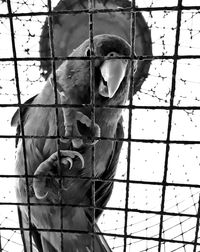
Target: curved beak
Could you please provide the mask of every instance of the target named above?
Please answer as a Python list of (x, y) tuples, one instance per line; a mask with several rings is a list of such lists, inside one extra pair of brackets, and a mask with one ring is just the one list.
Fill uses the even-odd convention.
[(99, 94), (105, 97), (112, 98), (115, 94), (119, 87), (124, 77), (125, 77), (126, 69), (128, 63), (126, 60), (122, 59), (107, 59), (103, 64), (100, 69), (102, 77), (99, 88)]

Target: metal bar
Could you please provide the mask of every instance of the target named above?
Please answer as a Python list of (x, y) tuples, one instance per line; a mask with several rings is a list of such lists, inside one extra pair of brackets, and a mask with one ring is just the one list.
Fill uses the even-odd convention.
[[(134, 87), (133, 88), (134, 83), (133, 78), (134, 72), (135, 44), (136, 21), (135, 6), (135, 0), (131, 0), (131, 10), (130, 29), (131, 51), (131, 59), (130, 66), (131, 64), (130, 79), (129, 98), (129, 108), (128, 127), (128, 140), (132, 139), (131, 138), (132, 118), (132, 110), (131, 108), (133, 103), (133, 99)], [(129, 192), (130, 174), (131, 164), (130, 166), (131, 158), (131, 143), (132, 142), (128, 141), (128, 148), (127, 167), (126, 189), (125, 206), (125, 211), (124, 230), (124, 244), (123, 251), (126, 252), (127, 250), (127, 234), (128, 220), (128, 216), (129, 196)]]
[(172, 107), (174, 102), (175, 91), (176, 85), (176, 81), (177, 63), (178, 59), (177, 59), (179, 43), (180, 31), (181, 22), (182, 8), (182, 0), (178, 0), (177, 20), (177, 26), (175, 42), (174, 58), (172, 74), (172, 85), (171, 90), (170, 105), (171, 107), (169, 111), (168, 124), (167, 134), (166, 143), (165, 166), (164, 164), (163, 186), (162, 191), (161, 210), (160, 221), (159, 234), (159, 238), (158, 251), (161, 252), (162, 248), (161, 249), (163, 239), (162, 237), (163, 227), (163, 223), (164, 213), (163, 215), (165, 204), (165, 198), (166, 190), (167, 186), (166, 186), (168, 170), (168, 164), (170, 148), (170, 137), (172, 126), (172, 119), (173, 111)]
[[(131, 180), (130, 178), (129, 183), (132, 184), (136, 184), (149, 185), (153, 185), (162, 186), (163, 184), (162, 182), (150, 181), (143, 180), (145, 181), (137, 180)], [(167, 181), (166, 186), (184, 187), (187, 188), (200, 188), (200, 186), (199, 184), (179, 183), (168, 183)], [(100, 181), (101, 182), (113, 182), (126, 183), (127, 180), (125, 179), (105, 179), (103, 180), (98, 178), (94, 178), (95, 183), (96, 182)], [(0, 178), (26, 178), (26, 176), (24, 175), (0, 175)], [(75, 177), (78, 178), (81, 180), (86, 180), (91, 179), (91, 177), (83, 176), (85, 177), (77, 176)], [(66, 178), (74, 178), (74, 176), (64, 175), (61, 177)], [(37, 176), (33, 175), (28, 175), (29, 178), (34, 178)], [(50, 174), (43, 177), (51, 178)], [(60, 178), (60, 176), (59, 175), (55, 176), (57, 175), (53, 176), (56, 178)]]
[[(60, 205), (60, 204), (43, 203), (39, 204), (35, 203), (30, 203), (30, 206), (59, 206), (66, 207), (66, 206), (70, 207), (74, 207), (87, 208), (91, 207), (91, 205), (82, 205), (68, 204), (64, 204)], [(126, 209), (131, 213), (149, 214), (153, 215), (153, 213), (156, 217), (156, 215), (160, 215), (162, 213), (159, 211), (148, 210), (138, 209)], [(165, 211), (164, 213), (166, 216), (175, 217), (182, 217), (193, 218), (197, 218), (197, 216), (193, 214), (169, 212)], [(95, 208), (99, 210), (120, 211), (123, 212), (126, 210), (124, 208), (110, 207), (103, 207), (101, 208)], [(19, 206), (27, 206), (27, 204), (23, 203), (14, 203), (10, 202), (12, 203), (1, 203), (0, 205)], [(1, 231), (1, 226), (0, 229)], [(193, 244), (194, 246), (194, 241)]]
[[(52, 59), (51, 63), (52, 67), (53, 79), (53, 85), (54, 93), (55, 105), (59, 104), (58, 103), (57, 83), (56, 78), (56, 71), (55, 56), (54, 43), (53, 24), (53, 17), (50, 15), (48, 15), (49, 33), (49, 37), (50, 51)], [(60, 144), (60, 138), (59, 121), (58, 108), (56, 105), (55, 109), (56, 129), (56, 137), (57, 135), (56, 142), (57, 150), (58, 160), (59, 172), (60, 170), (61, 172), (61, 163)], [(65, 251), (64, 250), (63, 235), (62, 229), (63, 231), (63, 209), (64, 208), (60, 207), (60, 231), (61, 245), (60, 243), (61, 252)], [(49, 14), (52, 11), (51, 0), (48, 0), (47, 4), (48, 6)], [(62, 173), (60, 172), (59, 186), (62, 187)], [(60, 204), (62, 204), (62, 197), (60, 197)]]
[[(134, 59), (139, 60), (174, 60), (175, 58), (178, 59), (200, 59), (200, 54), (190, 54), (186, 55), (177, 55), (177, 57), (176, 57), (173, 55), (157, 55), (151, 56), (152, 55), (147, 55), (139, 56), (141, 55), (135, 56), (134, 55)], [(66, 56), (55, 56), (54, 59), (55, 61), (66, 60), (90, 60), (90, 57), (84, 56), (80, 57)], [(36, 61), (47, 60), (51, 60), (54, 58), (50, 57), (17, 57), (15, 60), (18, 61)], [(7, 57), (9, 58), (2, 57), (4, 58), (0, 58), (0, 62), (11, 61), (12, 61), (15, 59), (12, 57)], [(108, 59), (112, 59), (111, 57), (97, 56), (93, 56), (93, 59), (104, 59), (104, 60)], [(116, 56), (112, 58), (119, 59), (126, 59), (131, 60), (131, 57), (125, 56)]]
[[(71, 15), (85, 13), (87, 14), (90, 13), (94, 14), (99, 13), (107, 13), (114, 12), (112, 13), (122, 12), (126, 12), (130, 13), (132, 8), (130, 7), (128, 7), (124, 8), (120, 7), (118, 8), (113, 8), (99, 9), (95, 8), (91, 10), (87, 9), (77, 10), (57, 10), (47, 11), (33, 12), (19, 13), (21, 12), (16, 13), (0, 14), (0, 18), (4, 18), (15, 17), (34, 16), (55, 16), (59, 14), (67, 14)], [(180, 7), (176, 6), (172, 6), (166, 7), (168, 6), (164, 7), (137, 7), (135, 8), (135, 12), (140, 12), (138, 11), (144, 12), (163, 11), (178, 11)], [(181, 9), (184, 10), (200, 10), (200, 5), (194, 6), (196, 5), (192, 6), (182, 6)]]
[[(125, 109), (131, 109), (156, 110), (170, 110), (171, 108), (174, 110), (185, 110), (183, 111), (192, 110), (200, 110), (200, 106), (175, 106), (177, 105), (170, 106), (151, 106), (135, 105), (131, 104), (133, 105), (115, 105), (117, 106), (111, 105), (101, 105), (103, 106), (98, 105), (94, 105), (95, 108), (107, 108), (114, 109), (118, 108)], [(81, 108), (90, 107), (90, 104), (35, 104), (15, 104), (10, 103), (12, 104), (0, 104), (0, 108), (9, 107), (23, 108), (34, 107), (44, 107), (51, 108), (49, 107), (68, 108)]]
[[(27, 206), (28, 211), (29, 231), (30, 252), (32, 252), (32, 244), (31, 225), (31, 211), (30, 206), (29, 189), (28, 170), (26, 156), (26, 147), (25, 138), (22, 137), (25, 135), (25, 134), (23, 122), (23, 115), (21, 109), (19, 109), (20, 126), (21, 130), (22, 140), (23, 156), (24, 160), (24, 170), (25, 176), (26, 174), (25, 180), (27, 195), (26, 194), (27, 198), (28, 208)], [(9, 14), (10, 28), (11, 33), (11, 37), (13, 56), (14, 62), (15, 78), (16, 84), (17, 96), (19, 107), (21, 103), (21, 99), (20, 94), (21, 96), (20, 88), (18, 71), (17, 60), (17, 53), (16, 51), (14, 25), (12, 15), (12, 9), (10, 0), (7, 1), (7, 6)], [(25, 252), (26, 252), (27, 248), (26, 247), (24, 248)]]
[[(178, 224), (174, 225), (175, 226), (180, 226), (181, 231), (181, 235), (183, 242), (184, 240), (184, 231), (182, 225), (184, 222), (187, 222), (185, 221), (189, 219), (185, 219), (183, 222), (182, 220), (180, 216), (179, 215), (179, 220)], [(175, 195), (176, 204), (177, 212), (180, 212), (179, 206), (179, 202), (177, 200), (177, 196)], [(185, 252), (187, 252), (185, 246), (183, 247), (184, 251)], [(170, 227), (166, 230), (165, 228), (165, 232), (169, 230), (170, 230), (171, 227)]]
[(1, 232), (0, 235), (0, 251), (3, 251), (1, 243)]
[[(200, 139), (199, 141), (197, 140), (174, 140), (166, 141), (168, 140), (147, 139), (143, 139), (137, 138), (139, 139), (131, 138), (133, 139), (124, 138), (98, 137), (93, 137), (94, 140), (108, 140), (122, 142), (120, 141), (125, 142), (146, 143), (165, 144), (170, 143), (168, 144), (172, 144), (191, 145), (199, 145), (200, 143)], [(60, 139), (60, 137), (55, 136), (51, 136), (27, 135), (22, 136), (8, 135), (0, 135), (0, 138), (6, 138), (10, 139), (14, 138), (18, 139), (29, 138), (38, 139), (42, 138), (49, 139)], [(83, 139), (88, 139), (86, 138), (81, 136), (77, 136), (76, 138)], [(69, 137), (61, 137), (64, 139), (73, 139), (73, 137)]]
[[(124, 235), (122, 234), (111, 233), (101, 232), (91, 232), (80, 230), (75, 230), (69, 229), (71, 230), (63, 229), (63, 233), (80, 234), (90, 234), (101, 235), (111, 237), (115, 237), (124, 238)], [(127, 238), (134, 239), (155, 241), (159, 241), (159, 238), (153, 237), (138, 236), (132, 235), (127, 235)], [(194, 245), (194, 243), (190, 241), (175, 240), (169, 239), (163, 239), (163, 242), (174, 243), (189, 245)], [(43, 232), (47, 232), (45, 231), (52, 232), (60, 232), (60, 229), (39, 229), (38, 227), (38, 231)], [(20, 228), (8, 227), (2, 227), (1, 230), (21, 230)], [(27, 228), (22, 229), (22, 230), (26, 231), (30, 230)], [(200, 244), (200, 243), (197, 243), (198, 247)]]
[[(83, 205), (69, 204), (43, 203), (30, 203), (30, 206), (58, 206), (67, 207), (65, 206), (73, 207), (88, 208), (92, 206), (90, 205)], [(194, 218), (198, 218), (198, 216), (194, 214), (182, 213), (165, 211), (164, 214), (164, 215), (174, 217), (183, 217)], [(127, 211), (131, 213), (136, 213), (156, 215), (160, 215), (161, 213), (160, 211), (148, 210), (138, 209), (134, 209), (128, 208)], [(1, 201), (0, 206), (26, 206), (29, 204), (25, 203), (21, 203), (15, 202), (17, 203), (9, 202), (2, 202)], [(104, 206), (106, 207), (100, 207), (102, 208), (97, 207), (95, 208), (100, 210), (119, 211), (124, 212), (125, 210), (124, 208), (114, 207), (108, 207)], [(1, 226), (0, 229), (1, 231)]]
[[(88, 0), (88, 18), (89, 18), (88, 22), (89, 32), (89, 37), (90, 57), (90, 69), (89, 67), (90, 73), (90, 109), (91, 113), (92, 127), (94, 127), (95, 123), (95, 88), (94, 67), (94, 60), (93, 56), (95, 55), (94, 52), (94, 31), (93, 14), (94, 4), (94, 0)], [(92, 194), (91, 203), (92, 218), (91, 237), (92, 235), (91, 247), (92, 251), (95, 251), (95, 236), (94, 236), (96, 220), (95, 219), (95, 205), (96, 207), (95, 200), (95, 179), (94, 181), (95, 175), (95, 145), (93, 145), (91, 149), (92, 156), (91, 157), (92, 176), (91, 179), (91, 196)], [(94, 141), (94, 138), (92, 138), (92, 141)]]
[(197, 245), (199, 237), (198, 236), (199, 232), (200, 218), (200, 194), (199, 196), (198, 210), (197, 215), (196, 226), (195, 230), (196, 228), (195, 234), (194, 245), (193, 252), (197, 252)]

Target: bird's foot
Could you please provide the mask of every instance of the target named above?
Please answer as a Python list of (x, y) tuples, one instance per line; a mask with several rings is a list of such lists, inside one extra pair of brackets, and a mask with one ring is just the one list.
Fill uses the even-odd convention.
[(98, 140), (97, 138), (100, 137), (100, 128), (98, 124), (92, 122), (92, 121), (89, 117), (82, 113), (83, 112), (73, 110), (68, 108), (69, 109), (64, 109), (63, 114), (64, 114), (65, 122), (65, 136), (71, 136), (73, 137), (72, 142), (73, 147), (76, 149), (83, 147), (83, 145), (91, 145), (96, 144)]
[[(34, 192), (37, 199), (43, 200), (47, 198), (53, 202), (57, 202), (60, 194), (62, 190), (66, 190), (68, 184), (66, 176), (74, 176), (83, 169), (84, 165), (84, 161), (83, 157), (79, 152), (67, 150), (60, 150), (60, 159), (58, 156), (58, 152), (53, 153), (51, 156), (39, 165), (34, 174), (33, 185)], [(76, 169), (73, 168), (75, 162)]]

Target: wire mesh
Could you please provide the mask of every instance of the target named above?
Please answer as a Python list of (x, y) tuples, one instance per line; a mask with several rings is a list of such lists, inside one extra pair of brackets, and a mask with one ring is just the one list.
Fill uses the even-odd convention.
[[(89, 34), (91, 49), (93, 45), (93, 30), (95, 26), (93, 19), (97, 13), (110, 13), (111, 17), (116, 13), (131, 13), (130, 24), (132, 54), (129, 59), (137, 58), (140, 62), (152, 60), (148, 76), (140, 89), (123, 108), (124, 126), (124, 138), (116, 140), (123, 142), (123, 147), (120, 157), (116, 175), (113, 180), (114, 184), (113, 193), (98, 222), (101, 230), (112, 250), (116, 252), (124, 251), (164, 251), (180, 251), (187, 252), (200, 250), (199, 231), (200, 204), (199, 195), (200, 188), (199, 181), (199, 118), (200, 100), (198, 96), (199, 92), (199, 64), (200, 52), (199, 48), (200, 34), (199, 24), (200, 8), (198, 1), (179, 0), (175, 1), (150, 0), (142, 1), (131, 1), (131, 5), (126, 5), (126, 1), (121, 1), (124, 7), (108, 9), (99, 9), (95, 7), (95, 1), (90, 0), (81, 10), (52, 10), (59, 2), (51, 0), (45, 1), (32, 0), (28, 2), (17, 0), (16, 1), (0, 1), (0, 39), (1, 43), (0, 54), (0, 63), (1, 127), (0, 141), (1, 145), (1, 159), (0, 235), (1, 239), (0, 246), (2, 251), (23, 251), (17, 215), (16, 205), (22, 204), (16, 202), (14, 186), (17, 178), (14, 171), (15, 138), (22, 139), (25, 150), (25, 139), (34, 137), (25, 135), (23, 131), (23, 120), (20, 120), (22, 130), (21, 135), (15, 136), (15, 130), (9, 126), (12, 115), (18, 107), (22, 113), (23, 108), (37, 106), (54, 107), (57, 112), (59, 105), (57, 101), (57, 91), (55, 73), (58, 62), (67, 58), (68, 55), (58, 56), (54, 50), (55, 36), (52, 23), (54, 18), (59, 14), (66, 15), (70, 17), (84, 13), (88, 15), (88, 26), (87, 35)], [(45, 82), (43, 77), (46, 73), (40, 67), (39, 42), (42, 28), (47, 17), (49, 25), (50, 55), (41, 59), (50, 63), (54, 78), (55, 104), (47, 105), (22, 105), (26, 100), (41, 91)], [(135, 25), (137, 12), (141, 12), (151, 30), (153, 55), (135, 55), (134, 51), (135, 43)], [(57, 149), (59, 154), (60, 146), (59, 121), (57, 115), (57, 135), (46, 137), (57, 139)], [(29, 220), (31, 223), (31, 209), (34, 205), (27, 196), (27, 201), (29, 209)], [(93, 212), (93, 225), (96, 208), (93, 188), (92, 208)], [(59, 230), (52, 231), (60, 231), (62, 252), (62, 234), (68, 230), (63, 230), (62, 222)], [(91, 59), (91, 88), (93, 81), (93, 64)], [(27, 187), (29, 191), (27, 169), (25, 175)], [(62, 207), (60, 207), (60, 218), (63, 218)], [(24, 151), (25, 168), (26, 166), (26, 152)], [(47, 138), (44, 136), (34, 136), (36, 138)], [(99, 180), (93, 176), (93, 183)], [(95, 235), (94, 228), (90, 232)], [(36, 251), (33, 243), (32, 251)], [(93, 102), (92, 108), (97, 109)]]

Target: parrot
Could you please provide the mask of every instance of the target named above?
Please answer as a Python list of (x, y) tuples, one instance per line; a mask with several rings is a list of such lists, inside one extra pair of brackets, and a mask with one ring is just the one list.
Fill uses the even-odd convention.
[[(19, 203), (18, 210), (19, 219), (24, 247), (24, 251), (30, 251), (30, 238), (28, 230), (30, 229), (36, 247), (39, 252), (54, 252), (58, 251), (77, 252), (112, 252), (104, 237), (100, 232), (97, 222), (112, 193), (114, 178), (122, 145), (122, 141), (116, 139), (123, 139), (124, 135), (123, 129), (122, 108), (129, 98), (131, 67), (131, 48), (129, 43), (118, 35), (103, 34), (93, 37), (93, 50), (92, 52), (89, 38), (81, 44), (68, 56), (73, 57), (88, 57), (84, 59), (80, 58), (67, 59), (56, 69), (55, 74), (50, 74), (41, 92), (27, 101), (22, 108), (15, 113), (11, 121), (11, 125), (17, 127), (17, 134), (16, 173), (19, 177), (16, 183), (16, 195)], [(20, 137), (22, 133), (22, 125), (26, 137), (23, 141)], [(57, 94), (57, 102), (59, 106), (55, 109), (55, 90)], [(133, 60), (134, 72), (137, 68), (137, 61)], [(91, 87), (91, 67), (93, 72), (94, 76)], [(93, 66), (91, 66), (91, 58), (94, 52)], [(91, 105), (91, 96), (95, 101)], [(95, 211), (91, 207), (93, 203)], [(30, 204), (28, 208), (28, 198)]]

